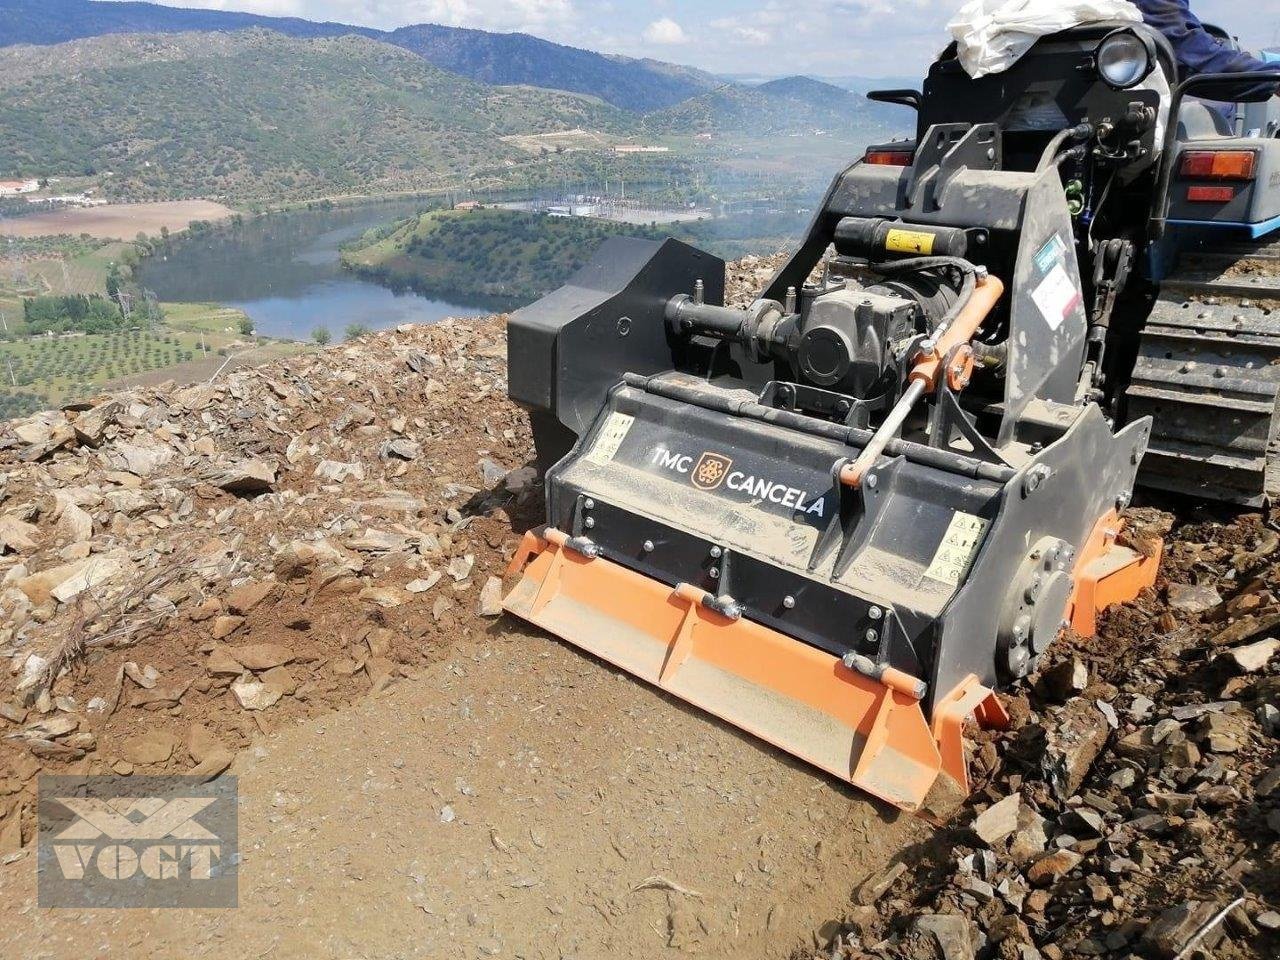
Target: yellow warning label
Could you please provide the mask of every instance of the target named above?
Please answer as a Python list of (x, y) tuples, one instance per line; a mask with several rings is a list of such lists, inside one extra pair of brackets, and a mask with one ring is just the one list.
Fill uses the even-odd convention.
[(634, 417), (615, 412), (610, 415), (584, 459), (602, 466), (612, 461), (626, 437), (634, 422)]
[(889, 230), (885, 243), (887, 251), (928, 256), (933, 254), (935, 239), (933, 234), (924, 232), (898, 229)]
[(926, 578), (957, 586), (967, 574), (975, 559), (990, 522), (963, 512), (956, 511), (929, 567), (925, 574)]

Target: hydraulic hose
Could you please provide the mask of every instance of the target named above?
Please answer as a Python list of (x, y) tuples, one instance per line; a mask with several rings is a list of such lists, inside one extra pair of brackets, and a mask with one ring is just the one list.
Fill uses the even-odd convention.
[(1094, 132), (1093, 124), (1083, 123), (1061, 131), (1054, 136), (1046, 147), (1037, 166), (1036, 173), (1042, 173), (1059, 162), (1058, 153), (1062, 146), (1069, 141), (1076, 140), (1084, 140), (1092, 136)]
[(998, 277), (986, 276), (953, 326), (938, 338), (931, 351), (917, 360), (909, 376), (910, 383), (906, 391), (856, 460), (840, 469), (840, 480), (843, 485), (857, 489), (888, 446), (897, 436), (913, 409), (926, 394), (937, 388), (943, 376), (942, 366), (953, 349), (968, 345), (1003, 295), (1005, 287)]
[(948, 268), (960, 271), (962, 278), (957, 300), (938, 321), (931, 332), (933, 338), (941, 337), (969, 303), (977, 286), (979, 268), (969, 261), (962, 258), (950, 257), (924, 257), (901, 261), (874, 265), (872, 269), (884, 276), (893, 276), (904, 273), (913, 273)]

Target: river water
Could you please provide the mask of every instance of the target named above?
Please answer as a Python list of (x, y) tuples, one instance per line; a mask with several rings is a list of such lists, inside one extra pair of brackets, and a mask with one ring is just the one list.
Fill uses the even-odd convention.
[(476, 316), (494, 312), (491, 305), (460, 297), (429, 298), (406, 291), (393, 291), (345, 272), (339, 264), (339, 247), (370, 229), (419, 212), (425, 205), (414, 202), (394, 202), (331, 210), (299, 211), (256, 218), (206, 236), (178, 241), (170, 252), (147, 258), (136, 272), (140, 283), (166, 302), (215, 302), (238, 308), (253, 319), (257, 333), (275, 338), (307, 340), (317, 328), (327, 328), (336, 342), (350, 324), (360, 324), (371, 329), (383, 329), (405, 323), (431, 323), (450, 316)]

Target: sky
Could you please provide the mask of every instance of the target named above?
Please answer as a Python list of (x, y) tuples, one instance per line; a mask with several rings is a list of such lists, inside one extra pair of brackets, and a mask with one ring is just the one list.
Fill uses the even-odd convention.
[[(918, 76), (947, 42), (945, 24), (961, 5), (959, 0), (678, 0), (168, 0), (167, 5), (201, 7), (328, 20), (387, 29), (414, 23), (427, 22), (505, 32), (520, 31), (562, 43), (604, 52), (659, 59), (728, 74), (839, 76)], [(1192, 8), (1204, 19), (1231, 29), (1251, 48), (1280, 44), (1280, 0), (1192, 0)]]

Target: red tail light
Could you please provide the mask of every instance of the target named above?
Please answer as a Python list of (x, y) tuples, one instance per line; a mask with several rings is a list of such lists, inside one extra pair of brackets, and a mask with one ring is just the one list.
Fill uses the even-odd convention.
[(1203, 202), (1222, 203), (1232, 201), (1235, 197), (1235, 188), (1228, 186), (1193, 186), (1188, 188), (1187, 199), (1191, 202)]
[(914, 153), (909, 151), (879, 150), (869, 150), (864, 157), (864, 163), (872, 165), (879, 165), (905, 167), (912, 165), (914, 158)]
[(1187, 178), (1250, 181), (1256, 177), (1257, 151), (1192, 151), (1182, 154), (1180, 170), (1182, 176)]

